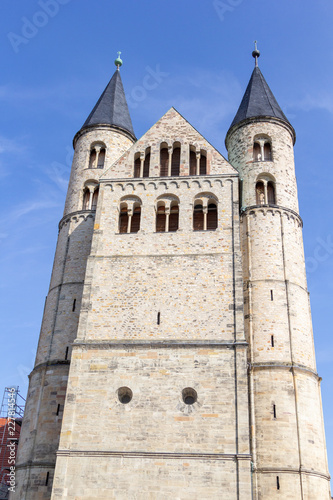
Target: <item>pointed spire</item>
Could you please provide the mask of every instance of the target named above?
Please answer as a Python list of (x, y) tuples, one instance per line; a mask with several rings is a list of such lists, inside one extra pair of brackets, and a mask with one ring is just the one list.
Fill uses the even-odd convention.
[(95, 125), (108, 125), (125, 130), (135, 139), (135, 136), (130, 115), (120, 74), (119, 68), (122, 64), (122, 60), (120, 58), (120, 53), (118, 53), (118, 57), (115, 62), (117, 69), (85, 122), (81, 130), (87, 127), (91, 127)]
[(292, 130), (293, 135), (295, 136), (294, 130), (290, 123), (281, 109), (266, 81), (258, 66), (258, 58), (260, 55), (255, 42), (255, 49), (252, 54), (255, 59), (256, 63), (248, 85), (238, 110), (232, 123), (229, 130), (237, 124), (247, 119), (263, 117), (271, 117), (279, 119), (285, 122)]

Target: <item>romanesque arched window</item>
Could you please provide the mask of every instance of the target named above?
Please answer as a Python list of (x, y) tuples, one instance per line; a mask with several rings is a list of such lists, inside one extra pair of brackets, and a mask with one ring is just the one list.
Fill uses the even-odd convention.
[(92, 201), (91, 209), (94, 210), (96, 210), (97, 206), (98, 196), (99, 192), (99, 188), (97, 187), (94, 192), (93, 194)]
[(139, 154), (137, 152), (137, 157), (134, 161), (134, 176), (135, 178), (139, 178), (140, 176), (140, 172), (141, 162)]
[(143, 176), (144, 178), (149, 177), (150, 161), (150, 148), (147, 148), (145, 154), (145, 156), (143, 168)]
[(211, 203), (209, 203), (207, 209), (207, 230), (215, 230), (217, 227), (218, 220), (217, 217), (217, 207), (215, 203), (213, 202)]
[(272, 159), (271, 148), (271, 144), (269, 142), (265, 142), (264, 147), (264, 161), (271, 161)]
[(165, 177), (168, 176), (168, 172), (169, 156), (168, 148), (164, 146), (164, 147), (161, 148), (160, 153), (160, 175), (161, 177)]
[(179, 176), (180, 172), (180, 165), (181, 149), (178, 145), (178, 143), (176, 143), (176, 147), (175, 145), (172, 153), (171, 166), (171, 176)]
[(262, 181), (258, 181), (256, 184), (256, 203), (257, 205), (261, 205), (265, 204), (265, 195), (264, 184)]
[(260, 144), (256, 142), (255, 141), (253, 148), (253, 157), (254, 161), (260, 161), (261, 159), (261, 151)]
[(193, 221), (193, 229), (196, 230), (204, 230), (204, 215), (202, 202), (197, 202), (194, 206)]
[(121, 202), (119, 212), (119, 233), (135, 233), (140, 230), (141, 214), (141, 200), (137, 197), (124, 197)]
[(196, 175), (197, 168), (197, 164), (196, 153), (194, 150), (190, 150), (190, 167), (189, 171), (190, 175)]
[(157, 208), (156, 221), (156, 232), (165, 232), (166, 230), (166, 214), (165, 205), (162, 201), (158, 206)]
[(200, 175), (206, 175), (207, 171), (207, 163), (206, 152), (201, 150), (200, 155)]
[(104, 168), (105, 156), (105, 148), (101, 148), (99, 152), (98, 158), (97, 161), (97, 168)]
[(275, 204), (275, 187), (273, 182), (272, 181), (268, 181), (267, 186), (267, 196), (268, 204)]
[(106, 151), (105, 145), (102, 143), (98, 144), (96, 144), (92, 147), (90, 151), (89, 164), (89, 168), (104, 168), (105, 159)]
[(89, 168), (95, 168), (96, 158), (96, 150), (94, 149), (93, 148), (90, 152), (89, 164)]
[(172, 203), (171, 201), (169, 220), (169, 232), (174, 232), (178, 230), (179, 226), (179, 206), (177, 202), (173, 201)]
[(119, 220), (119, 233), (127, 233), (128, 231), (128, 222), (129, 218), (128, 213), (128, 209), (127, 204), (125, 204), (121, 207), (120, 211)]

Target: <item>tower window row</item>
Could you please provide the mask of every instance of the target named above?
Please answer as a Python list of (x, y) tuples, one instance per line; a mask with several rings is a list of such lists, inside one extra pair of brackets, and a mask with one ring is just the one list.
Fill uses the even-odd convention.
[(101, 169), (104, 168), (106, 149), (105, 145), (102, 143), (98, 143), (93, 146), (90, 151), (89, 160), (89, 168), (94, 169), (92, 168), (97, 168)]
[[(181, 154), (181, 146), (179, 142), (175, 142), (173, 146), (169, 146), (165, 143), (161, 144), (160, 148), (159, 163), (160, 161), (159, 172), (160, 177), (180, 176)], [(203, 150), (197, 151), (194, 146), (190, 145), (189, 148), (189, 166), (188, 171), (189, 175), (206, 175), (207, 171), (207, 152)], [(150, 148), (147, 148), (144, 153), (137, 152), (134, 157), (134, 178), (149, 177), (150, 173), (150, 161), (151, 157)]]
[[(156, 232), (176, 232), (179, 228), (179, 203), (173, 200), (170, 204), (163, 202), (159, 202), (156, 208), (155, 227)], [(209, 204), (204, 205), (201, 201), (194, 204), (193, 213), (193, 231), (217, 230), (218, 225), (218, 211), (216, 203), (210, 201)], [(119, 233), (135, 233), (140, 230), (141, 216), (141, 205), (137, 202), (132, 204), (124, 202), (120, 205), (119, 220)]]

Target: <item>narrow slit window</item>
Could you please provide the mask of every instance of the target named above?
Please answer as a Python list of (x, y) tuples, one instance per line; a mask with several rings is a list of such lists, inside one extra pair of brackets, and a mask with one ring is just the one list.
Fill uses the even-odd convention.
[(273, 290), (270, 290), (271, 297), (271, 301), (273, 301), (274, 300), (273, 295)]
[(65, 355), (65, 360), (69, 359), (68, 358), (68, 354), (69, 348), (67, 345)]
[(76, 299), (74, 299), (73, 302), (72, 308), (72, 312), (74, 312), (76, 307)]
[(58, 417), (60, 410), (60, 404), (57, 405), (57, 410), (56, 414)]
[(276, 406), (277, 405), (273, 404), (273, 418), (276, 419), (277, 417)]
[(119, 218), (119, 233), (127, 233), (128, 227), (128, 212), (127, 207), (123, 207), (121, 210)]
[(166, 206), (162, 205), (157, 208), (156, 224), (156, 232), (165, 232), (166, 228), (166, 218), (165, 207)]
[(174, 149), (172, 154), (171, 171), (171, 176), (179, 176), (180, 170), (180, 159), (181, 149), (178, 147)]
[(271, 335), (271, 346), (274, 347), (274, 335)]
[(167, 148), (162, 148), (160, 152), (160, 176), (163, 177), (164, 177), (168, 176), (168, 167), (169, 157), (169, 153)]
[(178, 230), (179, 226), (179, 209), (178, 204), (174, 204), (176, 205), (172, 205), (170, 209), (169, 222), (169, 232), (175, 232)]
[(141, 162), (140, 158), (137, 158), (134, 163), (134, 177), (136, 178), (140, 177), (140, 170)]
[(135, 233), (139, 231), (140, 227), (141, 212), (141, 208), (139, 207), (135, 207), (133, 213), (131, 220), (131, 226), (130, 231), (131, 233)]
[(279, 476), (276, 476), (276, 484), (277, 490), (280, 490), (280, 481)]
[(196, 175), (196, 164), (197, 166), (196, 153), (194, 151), (190, 151), (190, 175)]
[(49, 472), (46, 473), (45, 486), (49, 485), (48, 484), (49, 480)]
[(145, 157), (143, 171), (143, 176), (144, 178), (149, 177), (150, 161), (150, 153), (147, 153)]
[(196, 230), (203, 230), (204, 228), (204, 215), (203, 208), (202, 204), (197, 204), (194, 206), (193, 223), (193, 229)]
[(218, 221), (217, 216), (217, 207), (214, 203), (210, 203), (208, 206), (207, 219), (207, 230), (213, 230), (217, 229), (217, 225)]
[(160, 312), (158, 312), (157, 315), (157, 325), (160, 325)]
[(207, 161), (206, 156), (202, 153), (201, 152), (200, 163), (200, 175), (206, 175), (207, 171)]

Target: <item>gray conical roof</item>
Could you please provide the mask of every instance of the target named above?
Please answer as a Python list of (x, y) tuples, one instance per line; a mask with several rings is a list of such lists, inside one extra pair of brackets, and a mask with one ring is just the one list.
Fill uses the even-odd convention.
[(119, 70), (117, 69), (84, 124), (82, 129), (88, 127), (96, 125), (109, 125), (121, 128), (130, 133), (135, 138), (134, 132), (131, 119)]
[(244, 120), (249, 118), (260, 117), (273, 117), (278, 118), (286, 122), (290, 127), (291, 125), (281, 109), (260, 70), (256, 65), (236, 115), (230, 127), (230, 129), (235, 125)]

